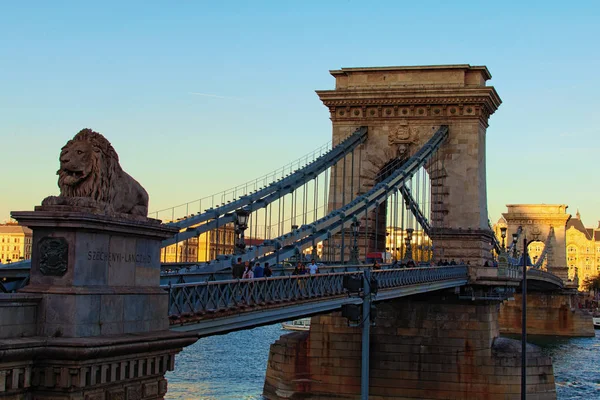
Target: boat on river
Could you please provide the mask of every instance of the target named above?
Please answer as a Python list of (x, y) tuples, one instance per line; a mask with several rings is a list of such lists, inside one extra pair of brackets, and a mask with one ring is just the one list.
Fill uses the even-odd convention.
[(309, 331), (310, 329), (310, 322), (311, 318), (310, 317), (308, 318), (304, 318), (296, 320), (290, 322), (286, 322), (282, 323), (282, 329), (290, 330), (295, 331)]
[(593, 319), (593, 324), (595, 329), (600, 329), (600, 316), (594, 316)]

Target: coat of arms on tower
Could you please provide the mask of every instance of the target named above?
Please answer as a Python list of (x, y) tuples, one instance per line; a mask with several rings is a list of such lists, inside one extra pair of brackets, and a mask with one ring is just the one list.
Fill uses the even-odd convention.
[(402, 124), (391, 128), (388, 139), (390, 145), (403, 143), (403, 144), (412, 142), (411, 137), (412, 130), (408, 124)]

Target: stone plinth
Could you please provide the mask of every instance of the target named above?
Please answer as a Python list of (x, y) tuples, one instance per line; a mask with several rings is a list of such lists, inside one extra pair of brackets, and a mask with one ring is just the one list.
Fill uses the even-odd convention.
[(6, 338), (34, 336), (37, 334), (38, 314), (38, 308), (43, 296), (27, 294), (14, 293), (12, 294), (0, 294), (0, 340)]
[[(441, 125), (449, 126), (449, 137), (426, 167), (431, 180), (431, 224), (435, 235), (434, 246), (437, 252), (447, 258), (462, 259), (481, 266), (487, 260), (491, 260), (490, 245), (491, 233), (467, 237), (461, 242), (460, 234), (449, 238), (449, 233), (470, 229), (474, 232), (489, 231), (487, 205), (485, 157), (486, 130), (489, 118), (502, 103), (494, 88), (485, 84), (492, 77), (486, 67), (465, 65), (432, 66), (361, 68), (345, 68), (331, 72), (336, 81), (336, 89), (316, 91), (329, 110), (333, 126), (333, 143), (337, 144), (361, 126), (368, 126), (368, 138), (354, 154), (337, 163), (331, 172), (328, 209), (332, 211), (355, 198), (358, 193), (365, 193), (377, 183), (377, 175), (391, 163), (414, 155), (432, 136)], [(361, 216), (361, 230), (376, 232), (375, 221), (386, 222), (386, 208), (382, 207), (366, 216)], [(386, 244), (384, 235), (370, 242), (368, 251), (384, 251)], [(341, 237), (333, 237), (332, 241), (339, 246)], [(385, 226), (378, 230), (385, 235)]]
[(13, 217), (33, 230), (33, 251), (30, 284), (15, 295), (0, 296), (0, 316), (12, 324), (0, 328), (0, 395), (3, 399), (68, 400), (162, 400), (167, 390), (166, 371), (173, 369), (175, 356), (182, 348), (195, 342), (198, 336), (193, 333), (173, 333), (168, 330), (168, 295), (160, 286), (160, 265), (159, 258), (161, 241), (177, 231), (154, 220), (139, 216), (112, 216), (95, 213), (85, 209), (54, 205), (39, 207), (33, 212), (12, 212)]
[[(520, 342), (498, 337), (498, 304), (465, 302), (448, 297), (429, 297), (402, 299), (379, 304), (376, 325), (371, 331), (370, 384), (370, 400), (399, 399), (447, 399), (520, 400)], [(271, 346), (264, 393), (268, 399), (360, 399), (361, 343), (361, 328), (348, 328), (346, 319), (335, 313), (329, 315), (313, 317), (310, 332), (286, 335)], [(556, 399), (551, 358), (543, 356), (537, 347), (528, 345), (528, 397), (539, 399)]]
[[(527, 292), (527, 333), (533, 335), (542, 335), (576, 337), (593, 337), (595, 334), (591, 315), (585, 311), (576, 308), (577, 302), (572, 301), (572, 295), (555, 293), (531, 293)], [(499, 317), (500, 329), (501, 333), (521, 335), (522, 329), (522, 294), (516, 294), (514, 301), (507, 301), (502, 304)]]
[(0, 340), (0, 353), (2, 357), (0, 364), (0, 398), (14, 400), (30, 399), (43, 400), (105, 400), (122, 399), (155, 400), (163, 399), (167, 389), (167, 382), (164, 378), (165, 372), (174, 368), (174, 357), (182, 348), (195, 342), (198, 338), (192, 333), (154, 332), (145, 334), (113, 336), (90, 338), (42, 338), (38, 337), (7, 340)]
[(167, 293), (159, 287), (160, 275), (160, 243), (164, 239), (173, 235), (174, 229), (163, 225), (158, 221), (145, 218), (117, 218), (66, 209), (59, 206), (39, 207), (33, 212), (13, 212), (12, 217), (33, 230), (33, 251), (30, 284), (19, 292), (41, 295), (43, 299), (38, 310), (38, 334), (44, 336), (63, 337), (80, 337), (158, 331), (168, 329), (167, 309), (168, 305)]

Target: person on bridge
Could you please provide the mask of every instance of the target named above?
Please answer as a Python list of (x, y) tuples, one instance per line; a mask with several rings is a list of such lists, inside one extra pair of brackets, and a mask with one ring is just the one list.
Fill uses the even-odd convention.
[(263, 278), (264, 276), (264, 269), (260, 264), (259, 262), (256, 262), (253, 272), (254, 276), (254, 278)]
[(264, 271), (264, 276), (267, 277), (271, 277), (272, 275), (272, 270), (269, 265), (269, 262), (265, 262)]
[(241, 279), (244, 272), (244, 265), (242, 262), (242, 258), (238, 256), (237, 263), (232, 263), (232, 279)]
[(314, 275), (318, 273), (318, 266), (316, 263), (315, 259), (312, 259), (311, 262), (308, 267), (308, 271), (310, 275)]
[(251, 266), (249, 261), (246, 261), (245, 264), (245, 268), (242, 277), (242, 279), (252, 279), (254, 278), (254, 274)]

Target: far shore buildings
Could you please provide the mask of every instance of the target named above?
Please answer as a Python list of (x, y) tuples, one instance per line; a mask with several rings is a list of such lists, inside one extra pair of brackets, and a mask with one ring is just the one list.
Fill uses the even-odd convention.
[(581, 219), (579, 211), (577, 211), (576, 216), (571, 218), (567, 223), (566, 240), (567, 262), (569, 269), (569, 278), (572, 279), (577, 274), (580, 285), (580, 289), (583, 289), (583, 284), (585, 280), (592, 278), (600, 274), (600, 221), (598, 226), (594, 228), (586, 228)]
[(32, 238), (32, 232), (28, 227), (21, 226), (16, 223), (0, 224), (0, 262), (5, 264), (29, 259), (31, 258)]

